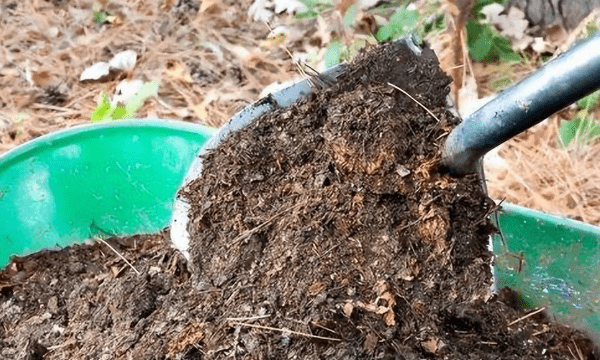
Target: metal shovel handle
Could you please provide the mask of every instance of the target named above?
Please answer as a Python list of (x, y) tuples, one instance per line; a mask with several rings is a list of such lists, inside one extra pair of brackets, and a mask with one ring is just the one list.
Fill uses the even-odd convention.
[(600, 33), (597, 33), (549, 62), (530, 76), (501, 93), (494, 99), (466, 118), (460, 125), (456, 127), (446, 140), (442, 165), (453, 175), (460, 176), (476, 172), (478, 160), (490, 150), (542, 121), (552, 114), (582, 98), (600, 87)]

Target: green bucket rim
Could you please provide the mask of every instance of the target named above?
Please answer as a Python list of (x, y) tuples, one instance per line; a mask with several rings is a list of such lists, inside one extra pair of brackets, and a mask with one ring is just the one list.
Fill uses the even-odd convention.
[(46, 134), (19, 145), (3, 154), (0, 154), (0, 172), (22, 158), (33, 152), (38, 152), (43, 148), (47, 148), (81, 134), (86, 133), (94, 132), (105, 129), (140, 127), (147, 127), (172, 129), (189, 132), (189, 133), (206, 135), (210, 139), (219, 129), (204, 125), (175, 120), (154, 118), (146, 119), (131, 119), (83, 124), (64, 129)]

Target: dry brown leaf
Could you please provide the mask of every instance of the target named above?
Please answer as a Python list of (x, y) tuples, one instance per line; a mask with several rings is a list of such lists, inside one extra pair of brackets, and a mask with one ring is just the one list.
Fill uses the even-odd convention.
[(376, 334), (372, 332), (368, 332), (365, 338), (363, 345), (363, 349), (367, 350), (368, 351), (373, 351), (376, 347), (378, 342), (378, 338)]
[(52, 77), (49, 71), (45, 70), (40, 70), (42, 71), (34, 71), (32, 74), (32, 80), (35, 85), (39, 87), (44, 87), (49, 86), (52, 80)]
[(367, 12), (361, 11), (359, 15), (355, 26), (361, 31), (367, 34), (375, 34), (379, 26), (376, 17), (372, 14)]
[(433, 338), (431, 338), (421, 343), (422, 346), (425, 351), (431, 354), (435, 354), (437, 352), (438, 348), (438, 340)]
[(398, 273), (397, 277), (400, 279), (407, 281), (411, 281), (415, 278), (412, 273), (409, 269), (403, 269), (402, 271)]
[(207, 104), (202, 103), (197, 105), (194, 108), (194, 114), (201, 120), (206, 120), (208, 117), (208, 111), (206, 105)]
[(177, 62), (168, 64), (165, 70), (165, 74), (169, 77), (177, 81), (180, 81), (186, 83), (193, 83), (193, 79), (191, 77), (189, 70), (181, 64)]
[(322, 292), (325, 288), (325, 283), (321, 282), (317, 282), (315, 283), (309, 287), (309, 291), (308, 292), (310, 296), (314, 296)]
[(389, 284), (384, 280), (381, 280), (377, 281), (374, 287), (374, 290), (378, 296), (380, 296), (385, 292), (389, 290)]
[(369, 304), (366, 304), (360, 301), (358, 301), (355, 305), (369, 312), (371, 312), (380, 315), (384, 314), (389, 311), (389, 308), (385, 306), (379, 306), (373, 303)]
[(395, 295), (390, 291), (386, 291), (385, 293), (381, 295), (380, 299), (385, 300), (387, 303), (387, 307), (389, 308), (393, 308), (396, 304)]
[(395, 315), (393, 311), (393, 310), (389, 309), (383, 316), (383, 319), (384, 323), (388, 326), (393, 326), (396, 324), (395, 319)]
[(160, 7), (161, 9), (170, 10), (171, 8), (174, 4), (176, 0), (163, 0), (161, 5)]
[(348, 317), (350, 317), (352, 314), (354, 307), (352, 304), (353, 303), (345, 303), (343, 306), (343, 310), (344, 314)]
[(222, 4), (222, 0), (202, 0), (199, 12), (202, 13), (214, 13), (219, 11)]
[(199, 343), (204, 337), (203, 324), (195, 322), (187, 324), (185, 328), (174, 338), (169, 342), (168, 349), (168, 357), (175, 358), (177, 354), (182, 353), (186, 348), (194, 345)]
[(550, 45), (556, 49), (566, 42), (569, 37), (569, 35), (562, 25), (556, 24), (546, 29), (546, 34), (545, 39)]
[(355, 4), (356, 0), (340, 0), (336, 5), (336, 8), (343, 16), (349, 8)]

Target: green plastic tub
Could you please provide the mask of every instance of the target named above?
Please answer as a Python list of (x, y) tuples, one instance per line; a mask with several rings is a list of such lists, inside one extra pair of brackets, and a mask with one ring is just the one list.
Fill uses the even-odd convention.
[(24, 255), (48, 248), (60, 248), (98, 236), (129, 235), (158, 232), (167, 226), (171, 219), (173, 201), (189, 166), (199, 148), (212, 136), (215, 129), (183, 122), (159, 120), (129, 120), (81, 126), (43, 136), (16, 148), (0, 157), (0, 269), (6, 265), (12, 255)]
[(521, 294), (524, 306), (549, 306), (552, 314), (564, 321), (582, 328), (591, 330), (596, 336), (600, 338), (600, 227), (510, 204), (504, 204), (498, 214), (498, 219), (501, 235), (493, 237), (495, 258), (496, 287), (510, 286)]
[[(228, 133), (240, 128), (273, 106), (287, 106), (310, 91), (307, 81), (302, 81), (248, 107), (237, 114), (211, 138), (213, 129), (181, 122), (148, 120), (116, 122), (80, 127), (45, 136), (23, 145), (0, 157), (0, 268), (6, 265), (12, 255), (24, 255), (48, 248), (58, 248), (99, 236), (128, 235), (157, 232), (171, 224), (171, 237), (184, 254), (187, 243), (187, 220), (185, 202), (180, 199), (173, 205), (177, 190), (185, 179), (189, 181), (199, 176), (203, 165), (196, 155), (216, 145)], [(553, 314), (575, 325), (590, 329), (600, 338), (600, 228), (576, 221), (505, 203), (497, 216), (502, 235), (494, 237), (496, 287), (510, 286), (521, 292), (525, 306), (551, 306)], [(337, 69), (327, 70), (324, 75), (335, 77)]]

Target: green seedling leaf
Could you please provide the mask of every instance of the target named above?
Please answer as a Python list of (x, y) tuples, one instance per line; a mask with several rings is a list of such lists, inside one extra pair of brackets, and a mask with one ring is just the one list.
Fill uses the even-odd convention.
[(600, 137), (600, 124), (592, 118), (588, 117), (579, 117), (569, 121), (563, 122), (558, 129), (559, 141), (565, 147), (572, 145), (587, 145)]
[(113, 120), (119, 120), (129, 118), (125, 115), (127, 115), (127, 111), (125, 106), (119, 105), (112, 109), (110, 116), (110, 118)]
[(376, 39), (380, 42), (385, 42), (397, 39), (412, 32), (416, 28), (418, 17), (418, 12), (415, 10), (409, 10), (405, 7), (399, 7), (392, 16), (387, 24), (378, 29), (375, 35)]
[(473, 21), (469, 21), (466, 25), (469, 53), (471, 57), (475, 61), (485, 61), (491, 57), (492, 47), (491, 39), (493, 34), (489, 25), (479, 24)]
[(352, 60), (359, 51), (366, 46), (367, 42), (367, 40), (359, 38), (355, 38), (352, 42), (347, 48), (345, 52), (347, 56), (347, 60)]
[(300, 0), (301, 3), (310, 11), (311, 9), (315, 9), (319, 3), (319, 1), (317, 0)]
[(107, 95), (103, 95), (98, 105), (91, 115), (91, 122), (98, 122), (106, 120), (115, 120), (133, 118), (139, 109), (148, 98), (157, 95), (159, 85), (159, 81), (152, 81), (144, 84), (138, 92), (128, 99), (125, 105), (119, 105), (113, 108)]
[(594, 34), (600, 30), (599, 26), (594, 21), (589, 21), (585, 26), (588, 37)]
[(98, 1), (94, 1), (92, 8), (93, 21), (100, 25), (106, 23), (108, 19), (108, 15), (104, 9), (103, 5)]
[(104, 94), (100, 100), (97, 106), (94, 110), (91, 115), (91, 122), (99, 122), (104, 120), (108, 117), (110, 117), (111, 107), (110, 102), (107, 96)]
[(326, 69), (336, 65), (340, 62), (342, 54), (344, 50), (344, 44), (341, 42), (336, 40), (329, 43), (327, 46), (324, 58)]
[(353, 27), (354, 26), (356, 22), (356, 18), (358, 10), (357, 6), (355, 5), (351, 5), (346, 11), (344, 15), (342, 20), (345, 25), (349, 27)]
[(431, 21), (425, 24), (423, 31), (425, 35), (433, 31), (437, 30), (441, 30), (445, 28), (445, 18), (443, 14), (440, 14)]
[(309, 10), (308, 11), (296, 13), (294, 16), (295, 18), (300, 20), (303, 19), (312, 19), (317, 17), (318, 15), (317, 11)]
[(296, 19), (311, 19), (317, 17), (320, 13), (333, 6), (331, 0), (299, 0), (308, 10), (303, 12), (297, 13), (295, 16)]
[(467, 41), (469, 49), (469, 54), (474, 61), (485, 62), (500, 62), (521, 61), (521, 56), (514, 52), (511, 47), (510, 40), (497, 32), (488, 24), (481, 24), (473, 20), (469, 20), (466, 25), (467, 35)]
[(153, 96), (157, 96), (159, 85), (160, 85), (159, 81), (151, 81), (144, 84), (141, 89), (128, 100), (125, 107), (125, 111), (124, 118), (130, 118), (134, 117), (137, 111), (143, 104), (147, 99)]
[(577, 105), (580, 110), (587, 110), (589, 111), (595, 108), (600, 102), (600, 90), (598, 90), (577, 101)]
[(94, 13), (93, 14), (93, 21), (98, 24), (101, 25), (107, 22), (108, 20), (108, 15), (106, 12), (102, 11)]

